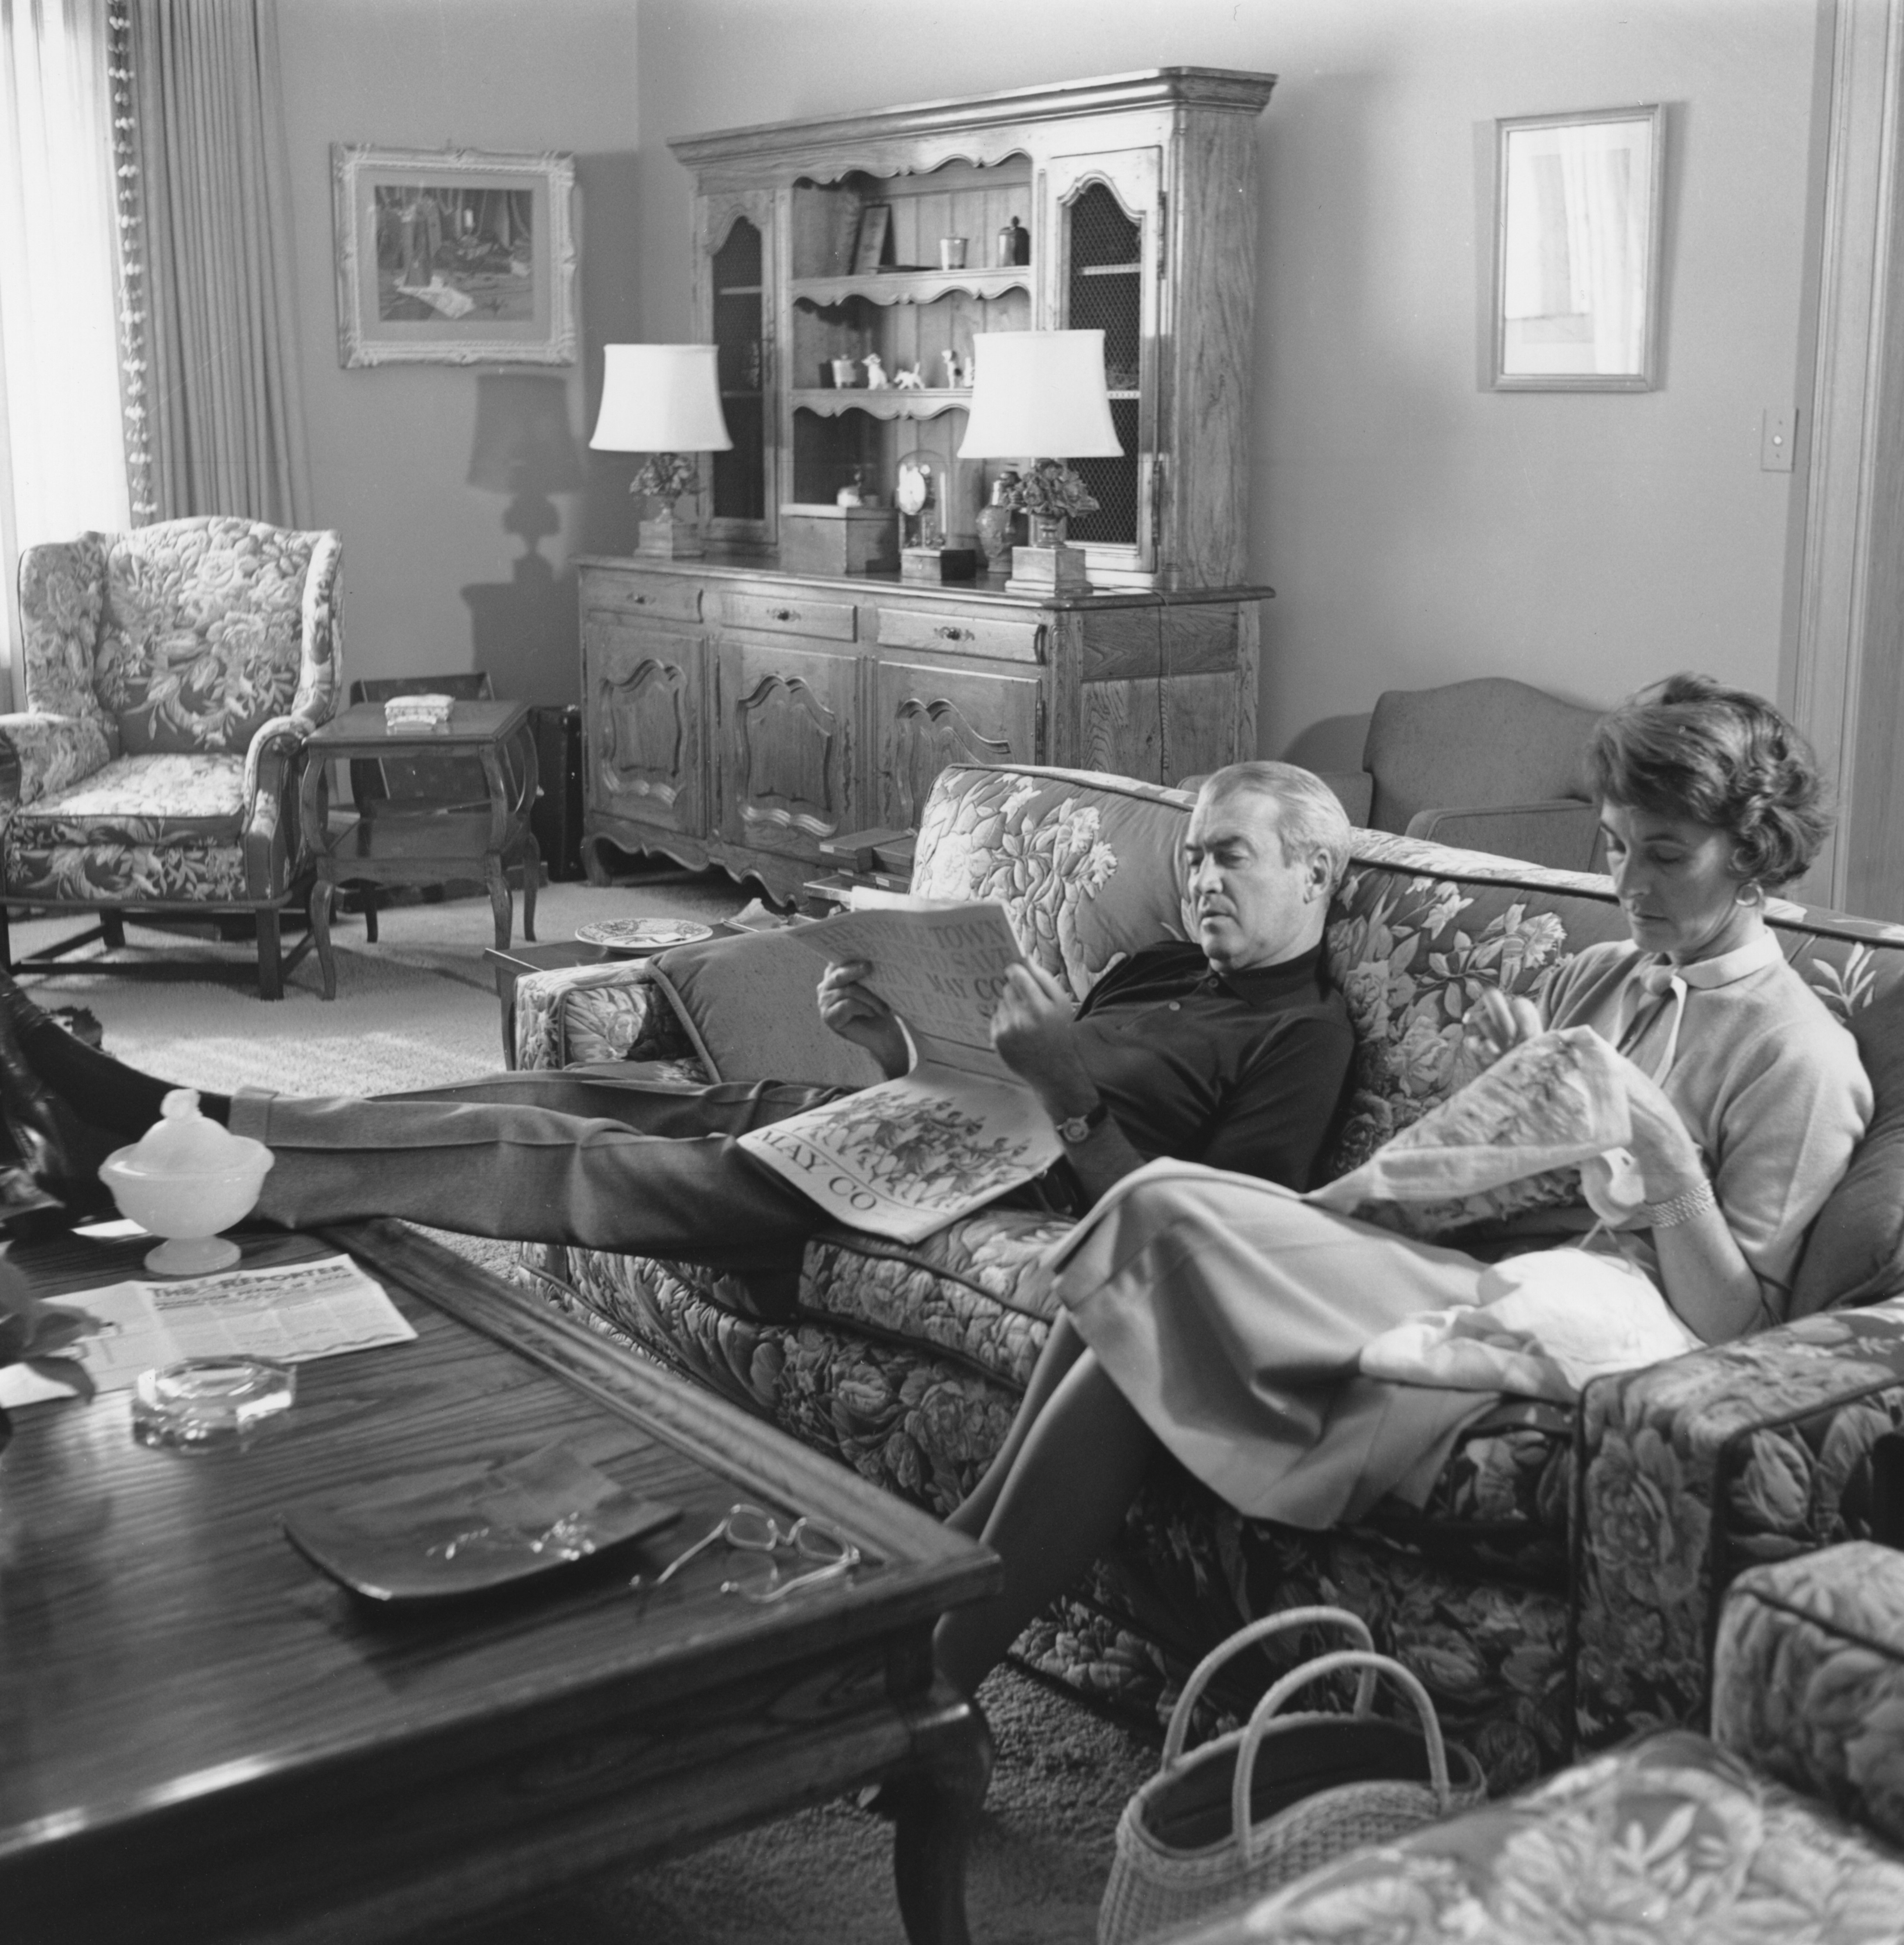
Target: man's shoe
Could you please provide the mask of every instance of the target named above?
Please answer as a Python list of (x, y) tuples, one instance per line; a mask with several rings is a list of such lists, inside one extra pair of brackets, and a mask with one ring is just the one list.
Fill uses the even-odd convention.
[[(98, 1176), (98, 1166), (109, 1151), (109, 1137), (88, 1125), (39, 1078), (21, 1050), (15, 1030), (16, 1009), (9, 1002), (15, 994), (27, 1008), (32, 1006), (8, 980), (0, 991), (0, 1119), (17, 1164), (42, 1196), (62, 1206), (68, 1224), (113, 1208), (112, 1197)], [(43, 1201), (20, 1212), (43, 1222), (46, 1213)], [(17, 1193), (13, 1200), (23, 1204), (32, 1199)], [(46, 1016), (32, 1006), (32, 1014), (43, 1021)], [(0, 1204), (0, 1219), (5, 1219), (5, 1208)]]

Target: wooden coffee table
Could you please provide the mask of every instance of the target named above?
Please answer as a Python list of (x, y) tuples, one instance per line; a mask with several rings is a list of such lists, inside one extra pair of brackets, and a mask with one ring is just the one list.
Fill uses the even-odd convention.
[[(420, 1332), (417, 1342), (304, 1364), (295, 1408), (248, 1451), (178, 1455), (134, 1444), (125, 1394), (22, 1410), (0, 1469), (0, 1931), (11, 1943), (374, 1940), (529, 1901), (605, 1867), (684, 1848), (876, 1780), (892, 1786), (898, 1903), (912, 1939), (963, 1941), (964, 1845), (989, 1771), (989, 1744), (978, 1712), (935, 1675), (929, 1643), (937, 1614), (997, 1585), (995, 1556), (719, 1401), (689, 1389), (401, 1225), (382, 1222), (325, 1232), (374, 1271)], [(321, 1577), (280, 1536), (281, 1508), (358, 1482), (492, 1455), (516, 1456), (558, 1439), (642, 1497), (682, 1508), (676, 1529), (531, 1590), (429, 1611), (380, 1611)], [(866, 1551), (855, 1575), (762, 1606), (718, 1591), (732, 1561), (712, 1548), (665, 1589), (630, 1591), (632, 1568), (651, 1574), (741, 1500), (824, 1518)], [(16, 1253), (44, 1294), (127, 1274), (138, 1249), (72, 1240)], [(263, 1260), (315, 1253), (310, 1239), (276, 1237), (248, 1246)]]
[[(319, 956), (325, 999), (335, 997), (335, 972), (329, 937), (329, 911), (337, 886), (347, 882), (427, 886), (473, 878), (483, 882), (490, 893), (497, 947), (507, 948), (513, 931), (513, 904), (504, 868), (512, 858), (522, 864), (525, 937), (533, 942), (535, 891), (541, 871), (540, 848), (528, 822), (538, 792), (538, 760), (530, 707), (523, 702), (458, 699), (448, 723), (438, 731), (389, 730), (381, 703), (354, 704), (314, 732), (305, 745), (300, 806), (303, 829), (312, 836), (317, 871), (310, 901), (310, 923)], [(477, 810), (392, 797), (359, 806), (361, 815), (336, 831), (328, 821), (328, 775), (334, 761), (460, 755), (477, 760), (488, 788), (488, 806)]]

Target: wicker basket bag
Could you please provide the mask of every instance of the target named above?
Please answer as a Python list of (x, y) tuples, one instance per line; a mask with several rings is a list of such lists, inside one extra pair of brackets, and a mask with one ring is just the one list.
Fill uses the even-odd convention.
[[(1098, 1945), (1135, 1945), (1200, 1915), (1254, 1899), (1366, 1842), (1385, 1842), (1484, 1799), (1485, 1779), (1468, 1752), (1444, 1743), (1432, 1703), (1416, 1676), (1399, 1663), (1375, 1653), (1365, 1624), (1344, 1609), (1312, 1607), (1291, 1610), (1246, 1626), (1209, 1654), (1191, 1675), (1169, 1723), (1160, 1769), (1127, 1803), (1116, 1832), (1116, 1854), (1098, 1919)], [(1311, 1660), (1276, 1682), (1256, 1706), (1246, 1725), (1187, 1752), (1184, 1748), (1193, 1706), (1217, 1669), (1243, 1648), (1268, 1635), (1307, 1625), (1340, 1627), (1357, 1645)], [(1285, 1702), (1302, 1688), (1341, 1669), (1361, 1671), (1351, 1710), (1283, 1712)], [(1377, 1677), (1391, 1680), (1414, 1706), (1419, 1728), (1372, 1712)]]

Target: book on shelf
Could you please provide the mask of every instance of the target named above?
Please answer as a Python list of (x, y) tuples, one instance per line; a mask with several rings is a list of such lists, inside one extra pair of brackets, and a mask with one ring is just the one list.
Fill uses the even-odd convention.
[(1024, 959), (1000, 904), (937, 900), (861, 891), (848, 911), (794, 929), (791, 936), (831, 963), (863, 960), (871, 967), (864, 983), (901, 1019), (917, 1058), (906, 1075), (860, 1090), (741, 1136), (741, 1145), (844, 1224), (903, 1241), (917, 1241), (1043, 1172), (1063, 1151), (1049, 1117), (1032, 1090), (1008, 1068), (991, 1043), (990, 1020), (1011, 967)]

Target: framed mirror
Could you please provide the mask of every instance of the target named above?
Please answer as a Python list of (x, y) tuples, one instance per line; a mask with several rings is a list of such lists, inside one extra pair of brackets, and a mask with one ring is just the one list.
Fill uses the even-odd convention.
[(1646, 390), (1656, 384), (1659, 269), (1663, 195), (1664, 109), (1659, 106), (1502, 119), (1497, 125), (1493, 387), (1505, 390)]

